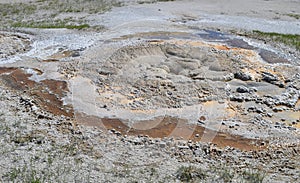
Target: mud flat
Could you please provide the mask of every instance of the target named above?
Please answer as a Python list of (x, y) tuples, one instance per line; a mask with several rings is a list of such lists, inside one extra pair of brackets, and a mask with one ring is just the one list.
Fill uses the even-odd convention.
[[(253, 30), (292, 35), (295, 39), (300, 30), (297, 14), (300, 4), (296, 1), (242, 1), (248, 6), (241, 6), (241, 1), (230, 0), (231, 3), (204, 1), (172, 1), (168, 2), (146, 1), (126, 1), (106, 13), (86, 13), (92, 10), (82, 8), (82, 11), (60, 10), (60, 14), (52, 15), (57, 19), (70, 16), (75, 19), (63, 19), (75, 28), (80, 23), (89, 24), (83, 29), (66, 29), (43, 28), (36, 22), (29, 27), (5, 28), (0, 34), (0, 107), (0, 132), (1, 136), (0, 181), (5, 182), (114, 182), (297, 182), (300, 178), (300, 64), (299, 48), (291, 43), (257, 35)], [(36, 6), (43, 9), (44, 1), (24, 2), (31, 11), (30, 17), (36, 15), (43, 27), (48, 15), (41, 16), (40, 11), (29, 7)], [(13, 2), (9, 9), (20, 2)], [(7, 15), (7, 20), (15, 16)]]

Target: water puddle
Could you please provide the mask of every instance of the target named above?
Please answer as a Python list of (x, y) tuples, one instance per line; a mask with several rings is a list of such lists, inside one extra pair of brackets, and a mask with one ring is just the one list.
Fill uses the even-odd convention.
[(250, 45), (245, 41), (242, 39), (233, 38), (233, 39), (226, 40), (226, 42), (229, 46), (234, 47), (236, 47), (246, 49), (252, 50), (256, 48)]
[(275, 52), (264, 49), (258, 48), (260, 47), (255, 47), (251, 45), (242, 39), (240, 38), (234, 38), (233, 35), (227, 34), (222, 33), (220, 32), (209, 30), (204, 30), (204, 33), (201, 33), (197, 34), (199, 37), (207, 41), (217, 42), (221, 42), (231, 47), (241, 48), (250, 50), (254, 50), (258, 52), (262, 59), (266, 62), (271, 64), (282, 63), (291, 63), (285, 58), (284, 58), (276, 53)]
[[(131, 35), (121, 36), (121, 39), (126, 39), (139, 37), (140, 38), (148, 39), (153, 40), (163, 40), (180, 39), (189, 39), (196, 38), (196, 36), (192, 34), (184, 32), (166, 32), (160, 31), (158, 32), (149, 32), (139, 33)], [(119, 40), (115, 38), (114, 40)]]
[(279, 63), (291, 63), (288, 60), (271, 51), (263, 49), (260, 49), (259, 54), (263, 60), (267, 62), (268, 63), (274, 64)]
[(220, 32), (209, 30), (204, 30), (205, 33), (201, 33), (197, 34), (200, 38), (210, 41), (225, 41), (229, 39), (228, 37), (229, 36)]

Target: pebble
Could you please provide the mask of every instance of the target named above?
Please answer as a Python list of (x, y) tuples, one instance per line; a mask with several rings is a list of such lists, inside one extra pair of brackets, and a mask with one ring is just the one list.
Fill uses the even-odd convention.
[(136, 145), (141, 145), (142, 144), (142, 140), (139, 138), (135, 138), (131, 141)]
[(194, 155), (199, 157), (203, 155), (204, 153), (205, 152), (200, 149), (196, 149), (198, 150), (193, 151)]
[(235, 90), (239, 93), (249, 93), (250, 92), (249, 88), (248, 88), (244, 86), (241, 86), (239, 87)]
[(231, 101), (244, 102), (244, 97), (242, 96), (231, 96), (230, 99)]
[(243, 72), (238, 72), (234, 74), (234, 78), (239, 79), (243, 81), (247, 81), (253, 79), (250, 77), (252, 76), (248, 74)]
[(189, 149), (189, 146), (186, 146), (178, 145), (177, 148), (182, 150), (185, 149)]
[(165, 148), (167, 144), (164, 142), (160, 142), (159, 145), (160, 148)]
[(116, 134), (117, 136), (121, 136), (121, 132), (117, 131), (113, 134)]
[(288, 129), (292, 131), (296, 130), (296, 128), (294, 127), (289, 126)]
[(274, 107), (273, 110), (275, 112), (279, 112), (283, 111), (283, 108), (279, 107)]
[(270, 83), (276, 81), (278, 81), (278, 77), (272, 74), (267, 72), (263, 72), (262, 75), (262, 80)]

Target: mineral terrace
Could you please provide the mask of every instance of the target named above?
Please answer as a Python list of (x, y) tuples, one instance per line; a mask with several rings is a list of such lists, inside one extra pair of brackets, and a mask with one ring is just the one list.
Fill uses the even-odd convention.
[(146, 0), (85, 1), (81, 0), (55, 1), (34, 0), (30, 1), (0, 1), (1, 17), (0, 48), (0, 181), (33, 183), (48, 182), (253, 182), (300, 182), (300, 12), (300, 2), (296, 0), (254, 0), (250, 1), (240, 0), (221, 1), (197, 0), (168, 1)]

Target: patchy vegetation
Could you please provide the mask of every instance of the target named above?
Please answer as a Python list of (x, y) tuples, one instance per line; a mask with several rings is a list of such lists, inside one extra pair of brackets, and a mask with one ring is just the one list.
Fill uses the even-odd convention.
[(242, 174), (243, 179), (247, 182), (252, 183), (262, 183), (265, 177), (265, 174), (257, 171), (249, 170), (248, 171), (244, 171)]
[[(0, 16), (3, 17), (0, 21), (1, 24), (0, 29), (7, 29), (11, 27), (16, 28), (59, 28), (78, 29), (89, 28), (90, 26), (83, 19), (86, 14), (96, 14), (103, 13), (110, 10), (112, 7), (121, 6), (122, 4), (115, 0), (110, 1), (104, 0), (97, 1), (73, 0), (51, 1), (39, 0), (35, 2), (25, 3), (0, 3)], [(68, 14), (72, 14), (71, 17), (76, 17), (69, 19), (64, 18), (70, 16)]]
[(176, 0), (152, 0), (148, 1), (150, 0), (146, 1), (147, 0), (143, 1), (140, 1), (137, 3), (142, 4), (147, 4), (161, 2), (165, 2), (174, 1)]
[(20, 22), (14, 23), (13, 22), (12, 27), (21, 28), (19, 27), (30, 28), (37, 28), (52, 29), (59, 28), (76, 29), (81, 29), (90, 28), (90, 25), (86, 24), (81, 24), (77, 25), (66, 22), (62, 20), (57, 20), (59, 21), (51, 22), (43, 22), (45, 21), (39, 22)]
[(267, 38), (271, 39), (273, 41), (280, 42), (285, 44), (289, 46), (293, 46), (298, 50), (300, 50), (300, 35), (296, 34), (283, 34), (271, 32), (263, 32), (256, 30), (253, 31), (254, 36), (262, 39)]
[(297, 19), (297, 20), (300, 19), (300, 14), (295, 14), (292, 13), (288, 14), (284, 14), (287, 16)]
[(197, 180), (203, 180), (205, 179), (207, 175), (206, 174), (202, 169), (191, 166), (185, 167), (186, 166), (182, 166), (177, 170), (176, 174), (176, 178), (180, 180), (180, 181), (189, 182)]

